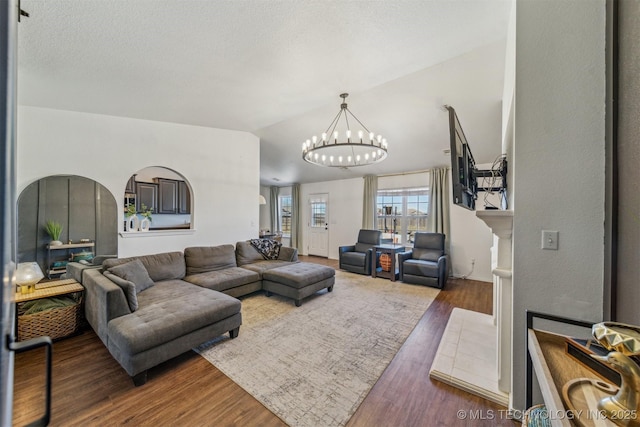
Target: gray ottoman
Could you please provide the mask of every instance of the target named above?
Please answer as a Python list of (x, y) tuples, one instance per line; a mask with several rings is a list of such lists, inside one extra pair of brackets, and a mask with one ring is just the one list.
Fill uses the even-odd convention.
[(273, 293), (294, 299), (296, 306), (300, 306), (303, 298), (307, 297), (324, 288), (331, 292), (335, 281), (335, 270), (331, 267), (315, 264), (301, 262), (263, 271), (263, 288), (267, 292), (267, 296)]

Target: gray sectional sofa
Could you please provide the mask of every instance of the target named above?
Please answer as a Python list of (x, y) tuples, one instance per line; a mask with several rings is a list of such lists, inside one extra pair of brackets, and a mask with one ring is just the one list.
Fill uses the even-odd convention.
[(200, 344), (228, 332), (231, 338), (237, 337), (242, 320), (239, 297), (263, 289), (263, 273), (284, 268), (284, 292), (273, 288), (273, 292), (294, 298), (298, 306), (301, 299), (324, 287), (332, 290), (335, 272), (329, 267), (298, 262), (297, 249), (282, 247), (277, 258), (267, 260), (248, 242), (238, 242), (235, 247), (231, 245), (186, 248), (183, 252), (172, 252), (126, 258), (106, 259), (99, 270), (71, 262), (68, 267), (71, 276), (82, 282), (85, 289), (85, 314), (88, 322), (113, 356), (138, 385), (145, 384), (148, 369), (187, 351)]

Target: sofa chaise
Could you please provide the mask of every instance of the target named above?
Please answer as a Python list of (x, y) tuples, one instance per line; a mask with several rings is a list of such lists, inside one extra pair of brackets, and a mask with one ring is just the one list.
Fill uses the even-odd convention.
[[(330, 267), (298, 262), (296, 249), (282, 247), (276, 259), (266, 260), (249, 242), (238, 242), (235, 249), (233, 245), (185, 248), (184, 252), (172, 252), (125, 258), (113, 258), (105, 260), (100, 269), (69, 264), (70, 275), (81, 280), (85, 288), (85, 314), (88, 322), (113, 356), (133, 379), (135, 386), (146, 383), (147, 370), (217, 336), (229, 333), (231, 338), (237, 337), (242, 320), (239, 297), (263, 289), (263, 274), (285, 268), (282, 278), (275, 281), (283, 287), (271, 291), (294, 299), (298, 306), (301, 299), (324, 287), (332, 291), (335, 271)], [(291, 282), (291, 274), (298, 279)]]

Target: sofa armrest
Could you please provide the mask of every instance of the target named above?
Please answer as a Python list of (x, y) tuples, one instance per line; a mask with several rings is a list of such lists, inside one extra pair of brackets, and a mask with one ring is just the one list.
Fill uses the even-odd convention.
[(90, 264), (88, 265), (77, 262), (69, 262), (66, 267), (67, 267), (67, 278), (73, 279), (82, 284), (84, 279), (84, 274), (86, 270), (91, 269), (98, 269), (102, 267), (99, 265), (94, 265)]
[(297, 248), (282, 246), (279, 253), (278, 260), (288, 261), (293, 262), (297, 262), (298, 260), (298, 250)]
[(97, 334), (106, 345), (108, 345), (108, 324), (110, 320), (131, 313), (126, 297), (122, 288), (114, 283), (102, 274), (100, 270), (96, 269), (89, 269), (84, 272), (83, 279), (84, 277), (83, 285), (85, 288), (85, 315), (87, 320)]

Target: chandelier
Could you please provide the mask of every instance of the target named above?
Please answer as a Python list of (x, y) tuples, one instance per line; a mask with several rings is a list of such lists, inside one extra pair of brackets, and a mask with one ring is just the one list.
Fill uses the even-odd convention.
[[(302, 145), (302, 158), (309, 163), (329, 167), (345, 167), (369, 165), (379, 163), (387, 157), (387, 143), (386, 139), (369, 131), (359, 119), (348, 109), (346, 101), (349, 93), (344, 93), (340, 95), (342, 99), (340, 110), (327, 129), (319, 139), (315, 134), (311, 139), (307, 139)], [(352, 133), (349, 122), (349, 114), (361, 127), (354, 136)], [(342, 133), (336, 130), (342, 116), (346, 125), (346, 130)]]

